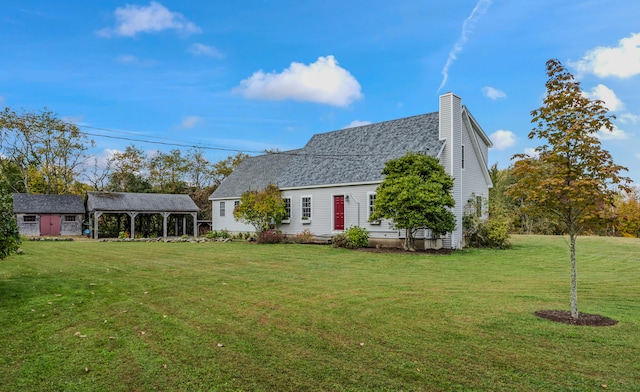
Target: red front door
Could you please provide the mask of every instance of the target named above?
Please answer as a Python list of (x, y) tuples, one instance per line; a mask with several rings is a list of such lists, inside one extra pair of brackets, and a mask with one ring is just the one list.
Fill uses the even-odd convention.
[(333, 196), (334, 202), (334, 230), (344, 230), (344, 196), (340, 195), (340, 196)]
[(60, 219), (60, 215), (40, 215), (40, 236), (59, 236), (61, 228)]

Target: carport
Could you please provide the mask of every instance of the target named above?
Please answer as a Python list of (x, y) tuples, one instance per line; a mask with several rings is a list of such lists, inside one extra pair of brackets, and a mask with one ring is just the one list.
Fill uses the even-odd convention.
[(128, 193), (124, 192), (87, 192), (87, 211), (93, 222), (93, 238), (97, 240), (99, 231), (99, 218), (104, 214), (125, 214), (129, 216), (131, 223), (130, 234), (131, 238), (135, 238), (135, 225), (136, 217), (140, 214), (160, 214), (163, 218), (163, 237), (167, 237), (167, 219), (172, 215), (179, 215), (183, 216), (182, 225), (183, 234), (187, 234), (186, 215), (191, 215), (193, 219), (193, 236), (198, 237), (197, 216), (199, 209), (195, 203), (188, 195), (181, 194)]

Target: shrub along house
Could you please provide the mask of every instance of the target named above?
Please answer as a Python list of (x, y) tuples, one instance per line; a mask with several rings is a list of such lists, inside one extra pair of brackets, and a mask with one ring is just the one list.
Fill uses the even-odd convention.
[[(262, 155), (246, 159), (220, 185), (211, 195), (213, 229), (235, 232), (254, 231), (253, 227), (237, 221), (233, 218), (233, 210), (243, 192), (263, 189), (270, 183), (274, 183), (282, 190), (289, 217), (279, 228), (284, 234), (293, 235), (307, 229), (318, 236), (328, 236), (341, 232), (352, 225), (366, 228), (370, 234), (370, 242), (396, 246), (405, 235), (404, 230), (395, 229), (392, 221), (369, 222), (368, 218), (373, 209), (377, 186), (385, 179), (381, 173), (386, 162), (412, 152), (422, 153), (437, 157), (449, 175), (454, 178), (453, 195), (456, 203), (453, 211), (456, 217), (456, 230), (442, 238), (442, 245), (447, 248), (459, 248), (463, 247), (462, 222), (464, 207), (472, 197), (488, 197), (488, 190), (492, 185), (488, 169), (488, 150), (493, 144), (458, 96), (448, 92), (440, 97), (439, 111), (410, 117), (314, 135), (302, 149)], [(416, 235), (417, 240), (422, 238), (425, 247), (431, 247), (431, 233), (423, 231)]]
[(17, 193), (13, 195), (14, 213), (16, 217), (20, 234), (26, 236), (78, 236), (82, 234), (82, 225), (85, 214), (85, 209), (83, 197), (78, 195), (59, 195), (25, 194)]

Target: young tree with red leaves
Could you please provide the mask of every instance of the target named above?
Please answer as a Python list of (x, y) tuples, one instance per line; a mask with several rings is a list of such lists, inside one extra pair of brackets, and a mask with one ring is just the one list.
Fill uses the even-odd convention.
[(541, 107), (531, 112), (534, 127), (527, 137), (531, 139), (540, 139), (544, 144), (536, 148), (537, 157), (520, 154), (514, 156), (515, 161), (513, 173), (519, 180), (507, 190), (508, 194), (521, 201), (531, 214), (551, 214), (558, 218), (570, 239), (571, 279), (571, 292), (570, 296), (571, 316), (575, 319), (579, 318), (577, 295), (576, 238), (585, 226), (601, 217), (613, 204), (618, 190), (627, 190), (630, 179), (619, 174), (627, 169), (614, 163), (611, 154), (601, 146), (597, 133), (602, 130), (613, 131), (612, 117), (602, 101), (587, 98), (570, 72), (556, 59), (551, 59), (546, 64), (548, 79), (546, 83), (546, 94)]

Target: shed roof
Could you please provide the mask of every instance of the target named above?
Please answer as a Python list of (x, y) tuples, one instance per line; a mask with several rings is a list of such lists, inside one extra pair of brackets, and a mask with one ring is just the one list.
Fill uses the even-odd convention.
[(79, 195), (60, 195), (34, 194), (14, 193), (13, 196), (13, 207), (14, 213), (25, 214), (84, 214), (85, 212), (83, 197)]
[(98, 211), (109, 212), (146, 212), (150, 213), (169, 212), (198, 212), (199, 208), (189, 196), (184, 194), (165, 194), (143, 193), (109, 192), (87, 192), (87, 210), (90, 212)]
[(383, 180), (382, 169), (388, 160), (398, 158), (411, 151), (436, 156), (444, 143), (439, 137), (439, 112), (434, 112), (420, 115), (314, 135), (302, 149), (248, 158), (232, 172), (211, 195), (210, 199), (238, 197), (247, 190), (264, 188), (268, 183), (273, 183), (282, 188), (294, 188), (299, 187), (377, 182)]

